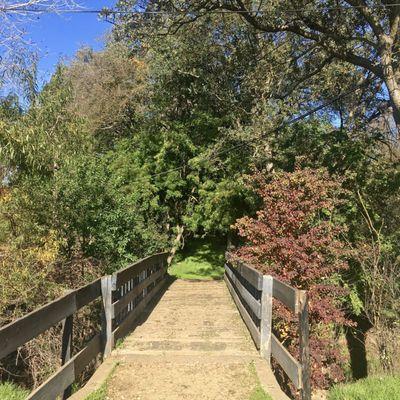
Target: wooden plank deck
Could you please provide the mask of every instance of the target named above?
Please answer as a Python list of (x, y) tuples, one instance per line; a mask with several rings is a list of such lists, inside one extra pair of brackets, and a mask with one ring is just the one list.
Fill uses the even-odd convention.
[(233, 301), (224, 281), (206, 281), (196, 282), (177, 280), (170, 285), (156, 303), (150, 304), (130, 335), (125, 338), (122, 346), (113, 351), (112, 358), (119, 363), (108, 384), (108, 399), (174, 400), (180, 399), (247, 400), (259, 382), (254, 370), (259, 371), (258, 366), (263, 365), (260, 379), (264, 384), (267, 380), (268, 391), (275, 400), (287, 399), (280, 390), (271, 374), (264, 372), (269, 370), (267, 362), (261, 358), (247, 329)]

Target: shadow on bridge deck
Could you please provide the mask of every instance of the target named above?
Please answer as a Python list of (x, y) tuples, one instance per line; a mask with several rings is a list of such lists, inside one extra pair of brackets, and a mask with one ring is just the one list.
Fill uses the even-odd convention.
[(113, 352), (111, 356), (96, 373), (85, 389), (72, 396), (74, 400), (81, 399), (104, 379), (114, 363), (119, 362), (108, 383), (107, 400), (173, 400), (184, 399), (225, 400), (249, 400), (260, 385), (276, 400), (287, 399), (279, 388), (266, 362), (261, 359), (223, 281), (187, 281), (170, 279), (164, 287), (148, 306), (133, 328), (133, 332)]

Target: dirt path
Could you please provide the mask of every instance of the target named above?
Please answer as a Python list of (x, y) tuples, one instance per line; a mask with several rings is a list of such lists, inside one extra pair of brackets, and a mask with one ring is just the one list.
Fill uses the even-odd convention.
[(267, 397), (255, 397), (259, 391), (259, 380), (255, 372), (254, 361), (259, 362), (260, 358), (224, 283), (220, 281), (193, 282), (176, 280), (168, 289), (149, 315), (145, 316), (131, 335), (126, 338), (122, 347), (113, 353), (120, 363), (108, 383), (108, 400), (176, 400), (180, 399), (219, 400), (248, 400), (255, 399), (263, 400)]

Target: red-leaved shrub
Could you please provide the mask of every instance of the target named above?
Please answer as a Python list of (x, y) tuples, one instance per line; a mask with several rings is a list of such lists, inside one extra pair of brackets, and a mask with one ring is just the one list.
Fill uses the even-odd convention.
[[(344, 242), (340, 239), (345, 230), (344, 226), (335, 219), (335, 210), (342, 204), (343, 191), (339, 182), (333, 180), (325, 170), (302, 169), (291, 173), (276, 173), (269, 182), (260, 172), (251, 178), (257, 185), (257, 191), (262, 200), (262, 206), (255, 218), (247, 217), (239, 219), (235, 225), (241, 237), (245, 238), (245, 244), (234, 252), (241, 259), (249, 262), (264, 273), (269, 274), (297, 288), (309, 290), (310, 324), (310, 346), (313, 387), (325, 388), (344, 379), (342, 367), (343, 355), (334, 338), (334, 327), (340, 325), (349, 324), (341, 307), (346, 293), (340, 284), (340, 272), (348, 267), (346, 260), (348, 253)], [(294, 355), (298, 356), (297, 318), (281, 305), (277, 304), (274, 325), (276, 333)]]

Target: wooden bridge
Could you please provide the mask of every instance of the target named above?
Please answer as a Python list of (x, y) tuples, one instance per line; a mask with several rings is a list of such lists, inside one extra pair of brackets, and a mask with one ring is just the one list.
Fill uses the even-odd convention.
[[(244, 399), (249, 398), (249, 391), (257, 385), (258, 379), (274, 400), (288, 399), (279, 388), (270, 369), (271, 356), (281, 366), (304, 400), (311, 399), (309, 373), (307, 296), (305, 292), (291, 287), (269, 276), (264, 276), (253, 268), (226, 254), (225, 281), (174, 281), (167, 276), (167, 252), (149, 257), (111, 275), (103, 277), (54, 301), (0, 329), (0, 359), (11, 355), (21, 346), (53, 326), (62, 322), (62, 337), (61, 368), (28, 396), (29, 400), (53, 400), (60, 397), (71, 398), (71, 386), (90, 364), (100, 365), (98, 372), (118, 363), (109, 383), (108, 399), (125, 399)], [(296, 360), (272, 333), (272, 299), (276, 298), (299, 317), (300, 345), (300, 361)], [(102, 324), (98, 334), (88, 340), (84, 348), (73, 354), (72, 345), (74, 313), (92, 303), (101, 298)], [(84, 399), (94, 386), (90, 380), (85, 388), (72, 395), (72, 399)], [(250, 364), (258, 376), (251, 372)]]

